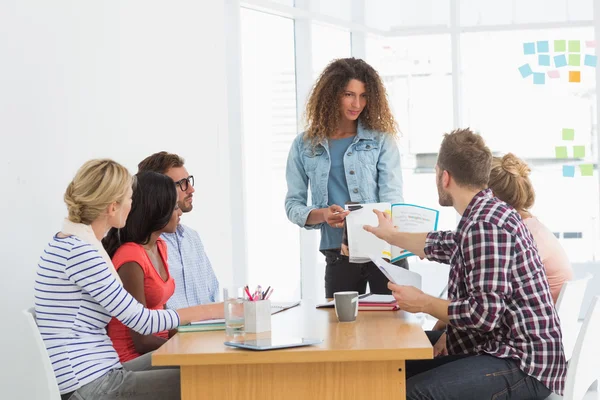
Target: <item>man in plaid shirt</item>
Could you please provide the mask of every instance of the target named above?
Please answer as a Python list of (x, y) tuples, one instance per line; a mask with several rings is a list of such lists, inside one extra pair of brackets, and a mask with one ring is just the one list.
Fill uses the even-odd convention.
[(434, 346), (435, 359), (407, 362), (407, 399), (545, 399), (552, 391), (562, 395), (566, 371), (559, 320), (555, 310), (543, 266), (532, 237), (517, 212), (494, 196), (487, 186), (491, 166), (492, 154), (480, 136), (465, 128), (445, 135), (439, 152), (436, 173), (440, 206), (453, 206), (462, 217), (456, 231), (434, 232), (419, 234), (398, 232), (386, 214), (377, 211), (379, 227), (365, 226), (366, 230), (394, 245), (401, 247), (429, 260), (450, 264), (448, 300), (432, 297), (413, 287), (388, 284), (401, 308), (409, 312), (425, 312), (440, 320), (436, 327), (446, 331)]

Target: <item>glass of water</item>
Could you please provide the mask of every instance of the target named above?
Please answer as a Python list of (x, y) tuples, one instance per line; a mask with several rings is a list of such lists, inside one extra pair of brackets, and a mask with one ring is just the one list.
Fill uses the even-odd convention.
[(244, 334), (244, 302), (245, 304), (244, 288), (237, 286), (223, 287), (224, 310), (226, 333), (229, 336), (240, 334)]

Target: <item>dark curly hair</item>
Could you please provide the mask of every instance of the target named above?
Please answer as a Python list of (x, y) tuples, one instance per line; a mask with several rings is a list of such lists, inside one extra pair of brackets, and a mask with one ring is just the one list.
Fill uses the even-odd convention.
[(393, 135), (397, 134), (397, 124), (389, 108), (386, 90), (378, 73), (362, 59), (350, 58), (345, 58), (332, 61), (321, 74), (315, 84), (307, 101), (305, 117), (306, 121), (305, 140), (311, 140), (314, 145), (325, 139), (337, 129), (341, 120), (340, 105), (340, 100), (349, 81), (353, 79), (361, 81), (365, 86), (367, 98), (367, 103), (358, 120), (365, 128)]

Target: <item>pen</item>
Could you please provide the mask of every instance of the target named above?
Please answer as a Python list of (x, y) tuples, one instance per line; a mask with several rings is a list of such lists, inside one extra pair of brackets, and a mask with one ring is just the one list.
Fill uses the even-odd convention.
[(265, 300), (268, 299), (269, 299), (269, 298), (273, 292), (274, 290), (275, 289), (271, 289), (270, 293), (268, 293), (265, 299)]
[(253, 301), (253, 299), (249, 291), (248, 286), (245, 286), (244, 289), (250, 301)]
[(253, 295), (253, 300), (255, 301), (260, 300), (259, 295), (260, 297), (262, 287), (259, 285), (258, 285)]
[(262, 298), (263, 300), (267, 298), (265, 297), (269, 291), (270, 289), (270, 285), (262, 294)]

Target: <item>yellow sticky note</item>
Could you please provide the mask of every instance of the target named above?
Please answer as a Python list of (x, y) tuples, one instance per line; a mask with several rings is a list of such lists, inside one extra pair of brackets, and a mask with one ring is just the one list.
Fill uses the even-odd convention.
[(560, 158), (559, 159), (563, 158), (568, 158), (567, 147), (565, 146), (556, 146), (555, 148), (556, 158)]
[(573, 146), (573, 150), (574, 154), (573, 157), (576, 158), (585, 158), (585, 146)]
[(594, 168), (593, 164), (581, 164), (580, 166), (579, 164), (581, 175), (582, 176), (593, 176), (593, 172)]
[(577, 83), (581, 82), (581, 78), (580, 71), (569, 71), (569, 82), (572, 82)]

